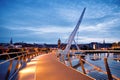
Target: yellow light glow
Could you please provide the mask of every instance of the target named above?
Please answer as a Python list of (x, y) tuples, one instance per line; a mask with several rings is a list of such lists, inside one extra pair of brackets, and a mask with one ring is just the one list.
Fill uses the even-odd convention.
[(35, 61), (33, 62), (26, 63), (29, 65), (38, 63)]
[(28, 62), (25, 68), (21, 69), (18, 74), (19, 78), (18, 80), (34, 80), (35, 76), (36, 67), (37, 61), (38, 60), (31, 60), (31, 62)]
[(25, 69), (20, 70), (20, 73), (31, 73), (35, 72), (36, 66), (37, 61), (33, 61), (28, 63), (27, 62), (27, 67), (23, 68)]
[(30, 68), (26, 68), (20, 71), (20, 73), (29, 73), (34, 72), (36, 71), (32, 68), (34, 67), (28, 67)]
[(18, 70), (21, 66), (21, 65), (20, 63), (18, 66)]

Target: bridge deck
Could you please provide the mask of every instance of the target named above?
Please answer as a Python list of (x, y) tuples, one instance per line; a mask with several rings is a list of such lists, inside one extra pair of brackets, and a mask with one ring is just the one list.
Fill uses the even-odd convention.
[(50, 54), (47, 54), (41, 57), (39, 57), (39, 61), (37, 62), (36, 75), (36, 80), (94, 80), (94, 79), (88, 76), (76, 71), (77, 70), (75, 70), (71, 68), (66, 66), (57, 60), (57, 59), (54, 55)]
[(26, 67), (19, 71), (18, 76), (16, 80), (94, 80), (94, 79), (90, 77), (75, 70), (71, 68), (66, 66), (57, 60), (57, 58), (52, 54), (45, 54), (41, 55), (31, 60), (31, 62), (28, 62)]

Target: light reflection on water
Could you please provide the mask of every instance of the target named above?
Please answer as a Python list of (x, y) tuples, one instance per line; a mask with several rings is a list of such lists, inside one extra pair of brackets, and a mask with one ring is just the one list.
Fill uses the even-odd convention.
[[(96, 66), (105, 71), (106, 71), (104, 63), (104, 57), (107, 57), (108, 59), (109, 68), (110, 68), (112, 74), (119, 78), (120, 78), (120, 73), (119, 75), (120, 71), (120, 64), (119, 60), (113, 60), (116, 58), (120, 58), (120, 54), (118, 53), (88, 53), (87, 55), (86, 53), (85, 60), (86, 60), (90, 63)], [(88, 74), (89, 75), (97, 79), (101, 78), (101, 75), (103, 79), (107, 79), (107, 75), (106, 75), (101, 72), (99, 72), (93, 69), (94, 68), (89, 65), (85, 63), (84, 66), (86, 70), (86, 71)], [(76, 68), (77, 70), (82, 71), (80, 66)]]
[[(103, 70), (104, 71), (106, 71), (104, 63), (104, 57), (107, 57), (109, 66), (110, 69), (112, 74), (117, 77), (120, 78), (120, 73), (119, 75), (120, 71), (120, 62), (118, 60), (114, 60), (115, 58), (119, 58), (120, 60), (120, 54), (118, 53), (87, 53), (84, 58), (86, 61), (90, 63)], [(97, 80), (107, 80), (107, 75), (100, 71), (98, 71), (94, 68), (93, 67), (93, 66), (88, 65), (90, 64), (84, 63), (85, 70), (87, 74), (88, 75), (89, 75)], [(78, 58), (77, 60), (75, 56), (73, 57), (71, 57), (72, 66), (77, 65), (75, 64), (79, 63)], [(82, 70), (80, 65), (76, 66), (78, 67), (74, 67), (76, 70), (77, 68), (77, 70), (82, 72)], [(70, 64), (68, 60), (64, 62), (66, 63), (65, 64), (68, 66), (70, 66)]]

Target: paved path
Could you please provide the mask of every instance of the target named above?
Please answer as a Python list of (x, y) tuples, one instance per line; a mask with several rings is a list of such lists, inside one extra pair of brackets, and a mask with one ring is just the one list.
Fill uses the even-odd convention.
[(79, 72), (71, 68), (66, 66), (57, 60), (57, 58), (52, 54), (46, 54), (44, 55), (39, 57), (39, 61), (38, 59), (37, 65), (35, 77), (36, 80), (94, 80), (94, 79)]

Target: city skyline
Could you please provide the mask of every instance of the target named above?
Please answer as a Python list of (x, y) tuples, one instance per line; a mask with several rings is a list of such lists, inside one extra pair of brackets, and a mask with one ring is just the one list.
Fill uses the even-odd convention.
[(103, 42), (103, 40), (104, 40), (111, 43), (116, 41), (120, 41), (119, 35), (120, 33), (119, 28), (120, 30), (120, 22), (119, 24), (120, 18), (120, 0), (94, 0), (73, 0), (75, 1), (67, 0), (45, 0), (47, 1), (41, 0), (35, 0), (37, 1), (31, 0), (1, 0), (0, 3), (0, 12), (1, 10), (0, 19), (0, 43), (3, 42), (9, 42), (10, 38), (12, 37), (14, 42), (22, 42), (20, 41), (31, 43), (56, 43), (59, 38), (61, 39), (62, 43), (65, 43), (68, 38), (70, 34), (74, 28), (83, 9), (85, 7), (87, 8), (85, 14), (85, 15), (79, 29), (78, 36), (78, 44), (81, 43), (99, 42)]

